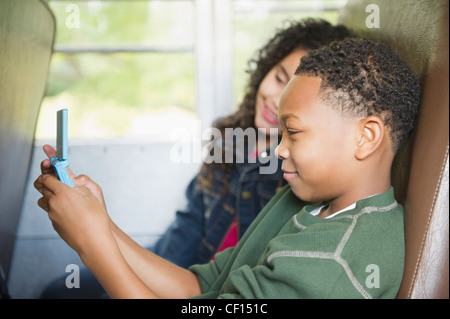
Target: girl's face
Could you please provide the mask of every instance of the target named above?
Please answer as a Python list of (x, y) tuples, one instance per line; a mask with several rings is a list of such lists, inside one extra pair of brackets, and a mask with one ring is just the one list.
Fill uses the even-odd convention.
[(283, 91), (285, 87), (294, 74), (300, 62), (300, 59), (308, 53), (302, 49), (296, 49), (284, 58), (268, 72), (262, 81), (257, 91), (255, 111), (255, 125), (257, 129), (270, 128), (279, 128), (278, 115), (278, 105)]

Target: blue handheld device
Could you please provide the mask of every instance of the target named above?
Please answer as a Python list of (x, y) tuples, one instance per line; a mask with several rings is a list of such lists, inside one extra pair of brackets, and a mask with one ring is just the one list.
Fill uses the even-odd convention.
[(56, 157), (51, 158), (51, 164), (60, 181), (73, 188), (74, 186), (67, 172), (66, 168), (69, 167), (70, 163), (68, 160), (68, 109), (62, 109), (57, 112), (57, 150)]

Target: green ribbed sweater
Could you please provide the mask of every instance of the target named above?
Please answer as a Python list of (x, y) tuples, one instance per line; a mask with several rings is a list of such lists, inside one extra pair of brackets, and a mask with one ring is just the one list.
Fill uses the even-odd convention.
[(195, 265), (189, 268), (198, 276), (202, 292), (197, 298), (395, 298), (401, 282), (404, 263), (404, 231), (403, 208), (395, 201), (392, 187), (385, 193), (358, 201), (355, 208), (328, 219), (317, 218), (309, 213), (318, 206), (305, 205), (292, 192), (289, 186), (285, 186), (266, 206), (251, 225), (236, 247), (217, 254), (214, 260), (204, 265)]

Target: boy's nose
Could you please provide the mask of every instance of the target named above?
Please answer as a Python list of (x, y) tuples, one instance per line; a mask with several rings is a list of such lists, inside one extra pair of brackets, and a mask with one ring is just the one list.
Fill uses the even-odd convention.
[(288, 150), (282, 145), (282, 141), (276, 148), (275, 150), (275, 154), (278, 158), (282, 160), (286, 160), (288, 158), (289, 154)]

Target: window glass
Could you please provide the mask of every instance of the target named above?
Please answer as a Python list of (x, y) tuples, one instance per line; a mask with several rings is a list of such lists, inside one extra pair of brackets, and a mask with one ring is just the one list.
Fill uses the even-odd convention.
[(192, 48), (193, 42), (193, 1), (91, 1), (63, 1), (51, 0), (49, 4), (56, 17), (57, 25), (56, 45), (68, 45), (75, 47), (93, 45), (112, 45), (116, 46), (121, 44), (144, 45)]
[(83, 138), (141, 137), (164, 138), (162, 125), (167, 124), (172, 115), (175, 118), (185, 117), (185, 121), (174, 124), (182, 127), (190, 119), (195, 119), (194, 57), (192, 53), (128, 53), (100, 54), (96, 53), (70, 54), (55, 53), (52, 59), (46, 94), (40, 114), (36, 138), (53, 138), (55, 134), (55, 113), (59, 108), (68, 107), (70, 116), (69, 131), (70, 137)]
[(55, 43), (55, 53), (52, 57), (46, 93), (41, 107), (36, 134), (36, 139), (53, 139), (55, 135), (55, 111), (64, 107), (68, 108), (70, 117), (69, 134), (71, 138), (92, 138), (138, 137), (163, 139), (168, 136), (161, 133), (163, 124), (167, 125), (169, 118), (175, 126), (183, 126), (196, 119), (195, 108), (195, 68), (193, 48), (193, 1), (64, 1), (50, 0), (49, 4), (56, 18), (57, 28)]
[[(192, 127), (197, 119), (196, 101), (195, 46), (195, 18), (202, 19), (194, 13), (198, 2), (186, 0), (140, 0), (126, 1), (50, 0), (49, 4), (56, 18), (57, 28), (55, 43), (55, 53), (52, 57), (46, 93), (41, 107), (36, 134), (36, 139), (53, 139), (55, 135), (55, 111), (64, 107), (68, 108), (70, 117), (69, 132), (71, 138), (92, 138), (141, 137), (161, 140), (169, 135), (160, 133), (170, 123), (172, 128)], [(260, 46), (265, 43), (286, 20), (296, 20), (306, 17), (320, 17), (336, 24), (339, 10), (347, 0), (298, 0), (294, 1), (230, 0), (232, 30), (221, 30), (233, 33), (233, 76), (228, 79), (221, 79), (221, 83), (233, 83), (235, 104), (230, 107), (230, 112), (240, 103), (248, 77), (245, 71), (249, 60)]]

